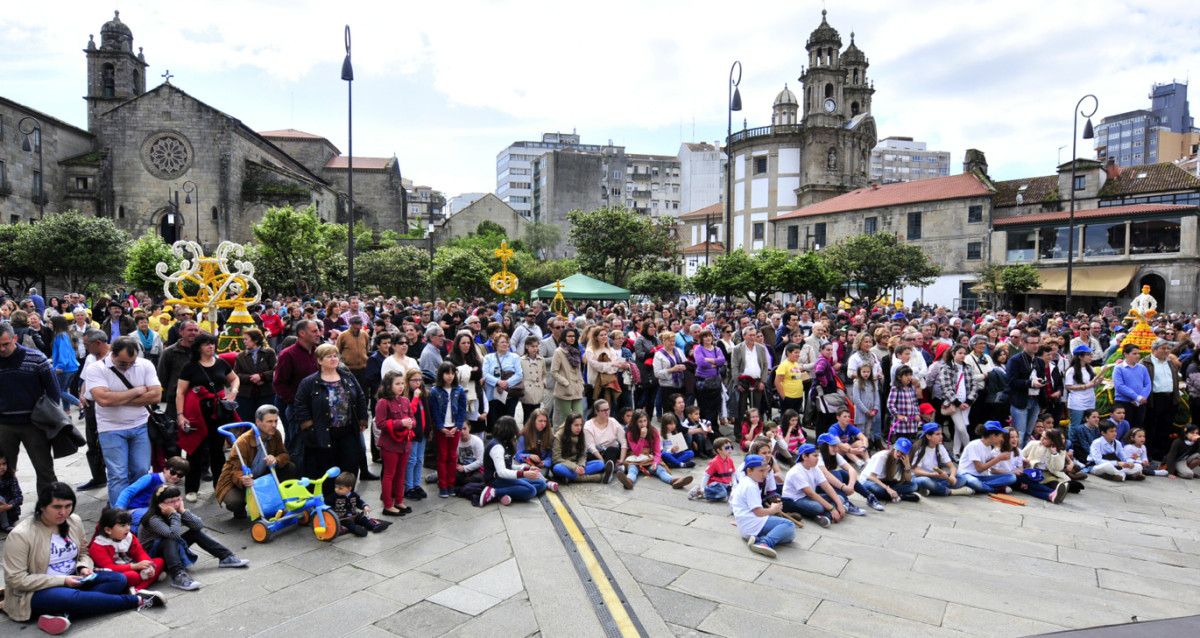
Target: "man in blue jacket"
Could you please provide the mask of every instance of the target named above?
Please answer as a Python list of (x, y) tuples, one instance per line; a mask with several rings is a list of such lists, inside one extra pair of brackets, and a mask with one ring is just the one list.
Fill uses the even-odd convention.
[(1009, 358), (1006, 368), (1012, 425), (1019, 432), (1021, 441), (1027, 440), (1029, 429), (1036, 422), (1040, 409), (1037, 397), (1044, 383), (1033, 375), (1034, 367), (1038, 363), (1037, 353), (1040, 341), (1040, 335), (1032, 329), (1024, 335), (1022, 343), (1023, 351)]
[(10, 471), (15, 472), (20, 446), (24, 446), (35, 467), (37, 488), (39, 494), (56, 480), (50, 442), (44, 430), (31, 422), (31, 415), (40, 397), (46, 395), (55, 405), (61, 401), (59, 388), (50, 361), (42, 352), (19, 345), (11, 323), (0, 323), (0, 449), (8, 460)]

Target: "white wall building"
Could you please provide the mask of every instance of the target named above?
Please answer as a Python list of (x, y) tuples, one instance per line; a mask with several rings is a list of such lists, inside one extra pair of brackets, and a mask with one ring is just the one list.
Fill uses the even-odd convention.
[(445, 214), (448, 216), (454, 215), (484, 197), (487, 193), (472, 192), (474, 193), (465, 193), (449, 198), (446, 203)]
[(681, 173), (680, 211), (687, 212), (696, 210), (718, 202), (722, 197), (722, 181), (724, 166), (723, 154), (717, 145), (702, 142), (681, 144), (678, 155)]

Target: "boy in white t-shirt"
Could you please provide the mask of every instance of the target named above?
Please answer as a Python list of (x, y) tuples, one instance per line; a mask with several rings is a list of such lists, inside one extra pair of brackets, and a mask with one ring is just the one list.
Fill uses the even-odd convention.
[(795, 526), (792, 521), (778, 515), (782, 509), (782, 505), (779, 501), (764, 507), (762, 489), (769, 469), (760, 455), (747, 455), (744, 460), (744, 469), (747, 480), (741, 480), (734, 486), (730, 499), (730, 504), (740, 535), (744, 538), (748, 538), (748, 545), (751, 551), (774, 559), (777, 555), (774, 548), (780, 544), (790, 543), (794, 538)]
[(978, 429), (979, 438), (970, 442), (964, 450), (959, 460), (959, 474), (976, 493), (988, 494), (997, 492), (1002, 493), (1006, 492), (1008, 487), (1016, 483), (1016, 477), (1011, 473), (993, 473), (992, 468), (1011, 459), (1012, 454), (1007, 452), (1001, 453), (996, 449), (1007, 433), (1004, 427), (997, 421), (988, 421)]
[[(819, 467), (820, 457), (816, 446), (812, 444), (804, 444), (797, 449), (798, 462), (786, 473), (782, 495), (784, 513), (794, 516), (801, 516), (815, 520), (822, 527), (829, 527), (832, 522), (840, 522), (846, 513), (845, 506)], [(821, 491), (825, 492), (825, 496), (820, 495)]]

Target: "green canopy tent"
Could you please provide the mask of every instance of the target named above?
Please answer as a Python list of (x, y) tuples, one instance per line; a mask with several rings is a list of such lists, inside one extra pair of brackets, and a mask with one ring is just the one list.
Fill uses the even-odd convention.
[[(627, 301), (630, 295), (629, 291), (596, 279), (587, 276), (582, 273), (578, 273), (561, 280), (563, 297), (569, 299), (600, 300), (612, 300)], [(553, 283), (534, 290), (531, 294), (531, 299), (552, 300), (556, 294), (555, 284)]]

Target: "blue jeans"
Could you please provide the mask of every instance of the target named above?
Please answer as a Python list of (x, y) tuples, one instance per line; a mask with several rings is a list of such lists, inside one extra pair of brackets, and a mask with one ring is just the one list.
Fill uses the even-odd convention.
[(673, 453), (665, 451), (661, 452), (661, 458), (668, 466), (677, 468), (682, 467), (685, 463), (690, 462), (694, 458), (695, 454), (692, 450), (684, 450), (678, 453)]
[(542, 479), (510, 479), (496, 478), (492, 486), (495, 490), (496, 499), (506, 495), (511, 497), (515, 501), (529, 501), (542, 494), (547, 489), (546, 481)]
[(704, 487), (703, 493), (706, 500), (713, 501), (724, 501), (728, 499), (729, 491), (729, 486), (723, 483), (710, 483)]
[(150, 471), (151, 445), (148, 435), (147, 425), (143, 424), (134, 428), (112, 431), (102, 431), (97, 434), (100, 443), (107, 472), (109, 504), (115, 503), (121, 492), (130, 484)]
[(1068, 410), (1070, 422), (1069, 424), (1071, 428), (1082, 425), (1086, 411), (1088, 410), (1078, 410), (1070, 409)]
[(1032, 424), (1036, 422), (1041, 410), (1040, 406), (1034, 398), (1030, 397), (1026, 408), (1022, 409), (1010, 405), (1010, 414), (1012, 421), (1012, 426), (1016, 429), (1020, 436), (1020, 441), (1025, 441), (1031, 428)]
[(1053, 496), (1055, 488), (1047, 484), (1033, 481), (1029, 476), (1022, 474), (1015, 480), (1017, 488), (1037, 498), (1049, 501)]
[(68, 615), (73, 620), (133, 609), (137, 608), (139, 601), (137, 596), (128, 594), (129, 585), (125, 576), (121, 573), (109, 571), (96, 571), (94, 579), (77, 588), (65, 587), (53, 587), (36, 591), (31, 598), (31, 618), (35, 619), (42, 615)]
[[(673, 478), (667, 469), (660, 463), (652, 474), (668, 485), (672, 482)], [(639, 467), (635, 465), (631, 465), (626, 469), (626, 474), (631, 481), (636, 483), (639, 477), (640, 473)]]
[(967, 486), (971, 488), (977, 493), (990, 494), (995, 492), (996, 488), (1010, 486), (1016, 483), (1016, 477), (1012, 474), (986, 475), (982, 476), (970, 474), (964, 474), (960, 477), (965, 480)]
[[(879, 499), (890, 500), (890, 496), (884, 486), (876, 481), (868, 479), (863, 481), (864, 487)], [(916, 492), (917, 487), (915, 483), (911, 481), (905, 482), (899, 481), (891, 484), (891, 488), (898, 494), (902, 495)]]
[[(561, 463), (552, 466), (551, 472), (560, 482), (567, 483), (578, 480), (579, 476), (565, 465)], [(590, 460), (584, 466), (585, 475), (597, 474), (603, 472), (606, 462), (599, 460)]]
[(957, 475), (955, 484), (951, 485), (947, 479), (940, 479), (924, 476), (914, 476), (913, 483), (920, 489), (927, 489), (931, 495), (944, 496), (949, 495), (950, 490), (965, 486), (967, 483), (962, 475)]
[(814, 500), (806, 496), (803, 496), (797, 499), (782, 497), (783, 511), (798, 514), (806, 518), (814, 519), (818, 516), (826, 514), (825, 508)]
[(756, 543), (761, 543), (773, 548), (778, 545), (790, 543), (794, 539), (795, 531), (795, 523), (782, 517), (774, 516), (769, 516), (756, 538)]
[(421, 473), (427, 444), (427, 440), (423, 438), (419, 440), (415, 439), (412, 442), (409, 454), (406, 471), (406, 480), (405, 485), (406, 489), (412, 489), (420, 486), (422, 480)]
[(80, 400), (68, 392), (69, 385), (77, 372), (57, 371), (55, 373), (58, 383), (60, 391), (62, 408), (65, 410), (70, 406), (80, 406)]
[[(873, 496), (869, 490), (865, 486), (861, 477), (858, 477), (855, 482), (854, 491), (865, 498), (869, 501)], [(849, 482), (849, 475), (847, 471), (842, 469), (832, 470), (831, 473), (840, 480), (843, 484)], [(843, 500), (847, 502), (848, 501), (843, 494)]]

